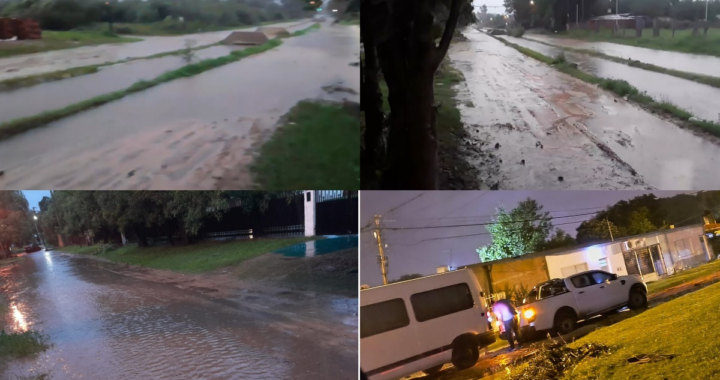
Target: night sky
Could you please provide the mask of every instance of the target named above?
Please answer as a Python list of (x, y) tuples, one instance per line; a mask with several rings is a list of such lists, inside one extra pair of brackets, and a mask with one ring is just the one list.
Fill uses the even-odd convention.
[[(382, 279), (377, 261), (377, 245), (372, 232), (366, 228), (374, 224), (373, 220), (374, 214), (383, 214), (383, 227), (421, 227), (479, 223), (490, 222), (499, 205), (511, 210), (519, 202), (529, 197), (538, 201), (554, 217), (553, 224), (574, 236), (581, 221), (591, 219), (593, 215), (570, 216), (597, 212), (622, 200), (628, 200), (643, 194), (652, 193), (659, 197), (669, 197), (684, 192), (680, 191), (429, 191), (361, 191), (361, 283), (373, 286), (382, 285)], [(425, 275), (434, 274), (437, 267), (447, 265), (459, 266), (480, 262), (475, 249), (492, 242), (484, 226), (459, 227), (397, 231), (398, 230), (383, 230), (383, 242), (388, 244), (387, 255), (389, 259), (388, 280), (394, 280), (405, 274), (417, 273)], [(454, 236), (480, 234), (475, 236), (456, 237)]]

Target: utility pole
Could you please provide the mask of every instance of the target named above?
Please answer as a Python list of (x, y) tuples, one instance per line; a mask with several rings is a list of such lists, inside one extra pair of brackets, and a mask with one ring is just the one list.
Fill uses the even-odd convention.
[(378, 246), (379, 253), (378, 258), (378, 262), (380, 263), (382, 278), (383, 276), (383, 284), (386, 285), (388, 284), (387, 277), (387, 271), (388, 259), (384, 252), (381, 235), (380, 224), (381, 215), (375, 215), (375, 224), (376, 228), (374, 232), (374, 236), (376, 239)]
[(706, 0), (706, 9), (705, 20), (707, 23), (708, 19), (708, 12), (709, 0)]
[(611, 241), (614, 241), (614, 239), (611, 228), (610, 227), (609, 221), (606, 217), (606, 221), (610, 235), (611, 239)]

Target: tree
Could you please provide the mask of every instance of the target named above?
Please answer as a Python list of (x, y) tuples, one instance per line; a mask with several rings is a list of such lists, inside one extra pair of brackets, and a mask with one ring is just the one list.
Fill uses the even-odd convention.
[(0, 258), (5, 258), (9, 256), (10, 244), (23, 245), (31, 239), (33, 232), (33, 228), (30, 220), (31, 218), (28, 203), (23, 194), (19, 191), (0, 191)]
[(540, 250), (547, 250), (566, 247), (570, 247), (576, 245), (577, 243), (574, 238), (562, 229), (556, 228), (554, 234), (546, 241), (542, 244), (541, 244)]
[(492, 236), (492, 243), (487, 246), (479, 247), (476, 251), (479, 255), (482, 262), (496, 260), (511, 257), (516, 257), (539, 250), (547, 239), (549, 234), (553, 227), (549, 212), (542, 212), (542, 207), (534, 200), (529, 198), (519, 203), (517, 207), (508, 212), (503, 207), (499, 208), (492, 224), (485, 227)]
[(396, 280), (391, 281), (388, 283), (395, 283), (424, 277), (423, 275), (419, 274), (407, 274), (402, 276)]
[(183, 191), (174, 191), (169, 195), (167, 203), (165, 205), (165, 216), (177, 219), (181, 236), (186, 244), (190, 243), (189, 236), (197, 235), (206, 217), (211, 216), (219, 220), (222, 218), (224, 212), (228, 207), (228, 202), (221, 192), (217, 191), (191, 192)]
[(650, 213), (647, 207), (640, 207), (638, 210), (632, 211), (629, 217), (627, 230), (629, 235), (634, 235), (643, 234), (649, 232), (654, 231), (658, 229), (649, 219)]
[(481, 13), (484, 15), (488, 14), (487, 13), (487, 6), (484, 4), (483, 4), (480, 9), (481, 9)]
[(578, 228), (576, 238), (577, 242), (581, 244), (609, 240), (611, 239), (611, 230), (612, 232), (612, 237), (615, 238), (622, 236), (616, 225), (610, 221), (593, 219), (593, 220), (583, 222)]
[[(361, 62), (362, 102), (366, 127), (364, 137), (363, 166), (376, 167), (378, 162), (385, 169), (382, 175), (382, 188), (436, 189), (438, 185), (438, 145), (436, 128), (437, 112), (433, 89), (435, 72), (444, 60), (457, 25), (474, 21), (472, 2), (468, 0), (387, 0), (361, 2), (361, 11), (374, 17), (361, 17), (361, 39), (365, 54)], [(387, 84), (390, 112), (386, 120), (382, 107), (382, 97), (379, 84), (379, 70)], [(388, 129), (386, 147), (381, 139), (387, 121)]]

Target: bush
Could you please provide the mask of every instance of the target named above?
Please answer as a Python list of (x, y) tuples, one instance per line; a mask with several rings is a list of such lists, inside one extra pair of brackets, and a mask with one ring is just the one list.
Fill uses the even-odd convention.
[(132, 28), (128, 27), (119, 27), (114, 29), (117, 34), (133, 34), (134, 32)]
[(94, 254), (97, 255), (104, 254), (111, 251), (118, 249), (116, 248), (118, 247), (113, 244), (104, 244), (97, 249)]
[(561, 52), (555, 57), (552, 63), (554, 64), (558, 64), (565, 63), (567, 62), (566, 58), (563, 52)]

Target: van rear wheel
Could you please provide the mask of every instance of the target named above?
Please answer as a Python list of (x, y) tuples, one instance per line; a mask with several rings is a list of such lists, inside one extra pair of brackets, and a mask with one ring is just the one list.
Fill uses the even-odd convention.
[(452, 363), (458, 370), (462, 370), (473, 367), (477, 362), (479, 358), (479, 348), (476, 340), (468, 336), (457, 339), (453, 344), (452, 357)]
[(442, 364), (423, 370), (422, 372), (428, 375), (431, 375), (441, 371), (444, 366), (444, 364)]

